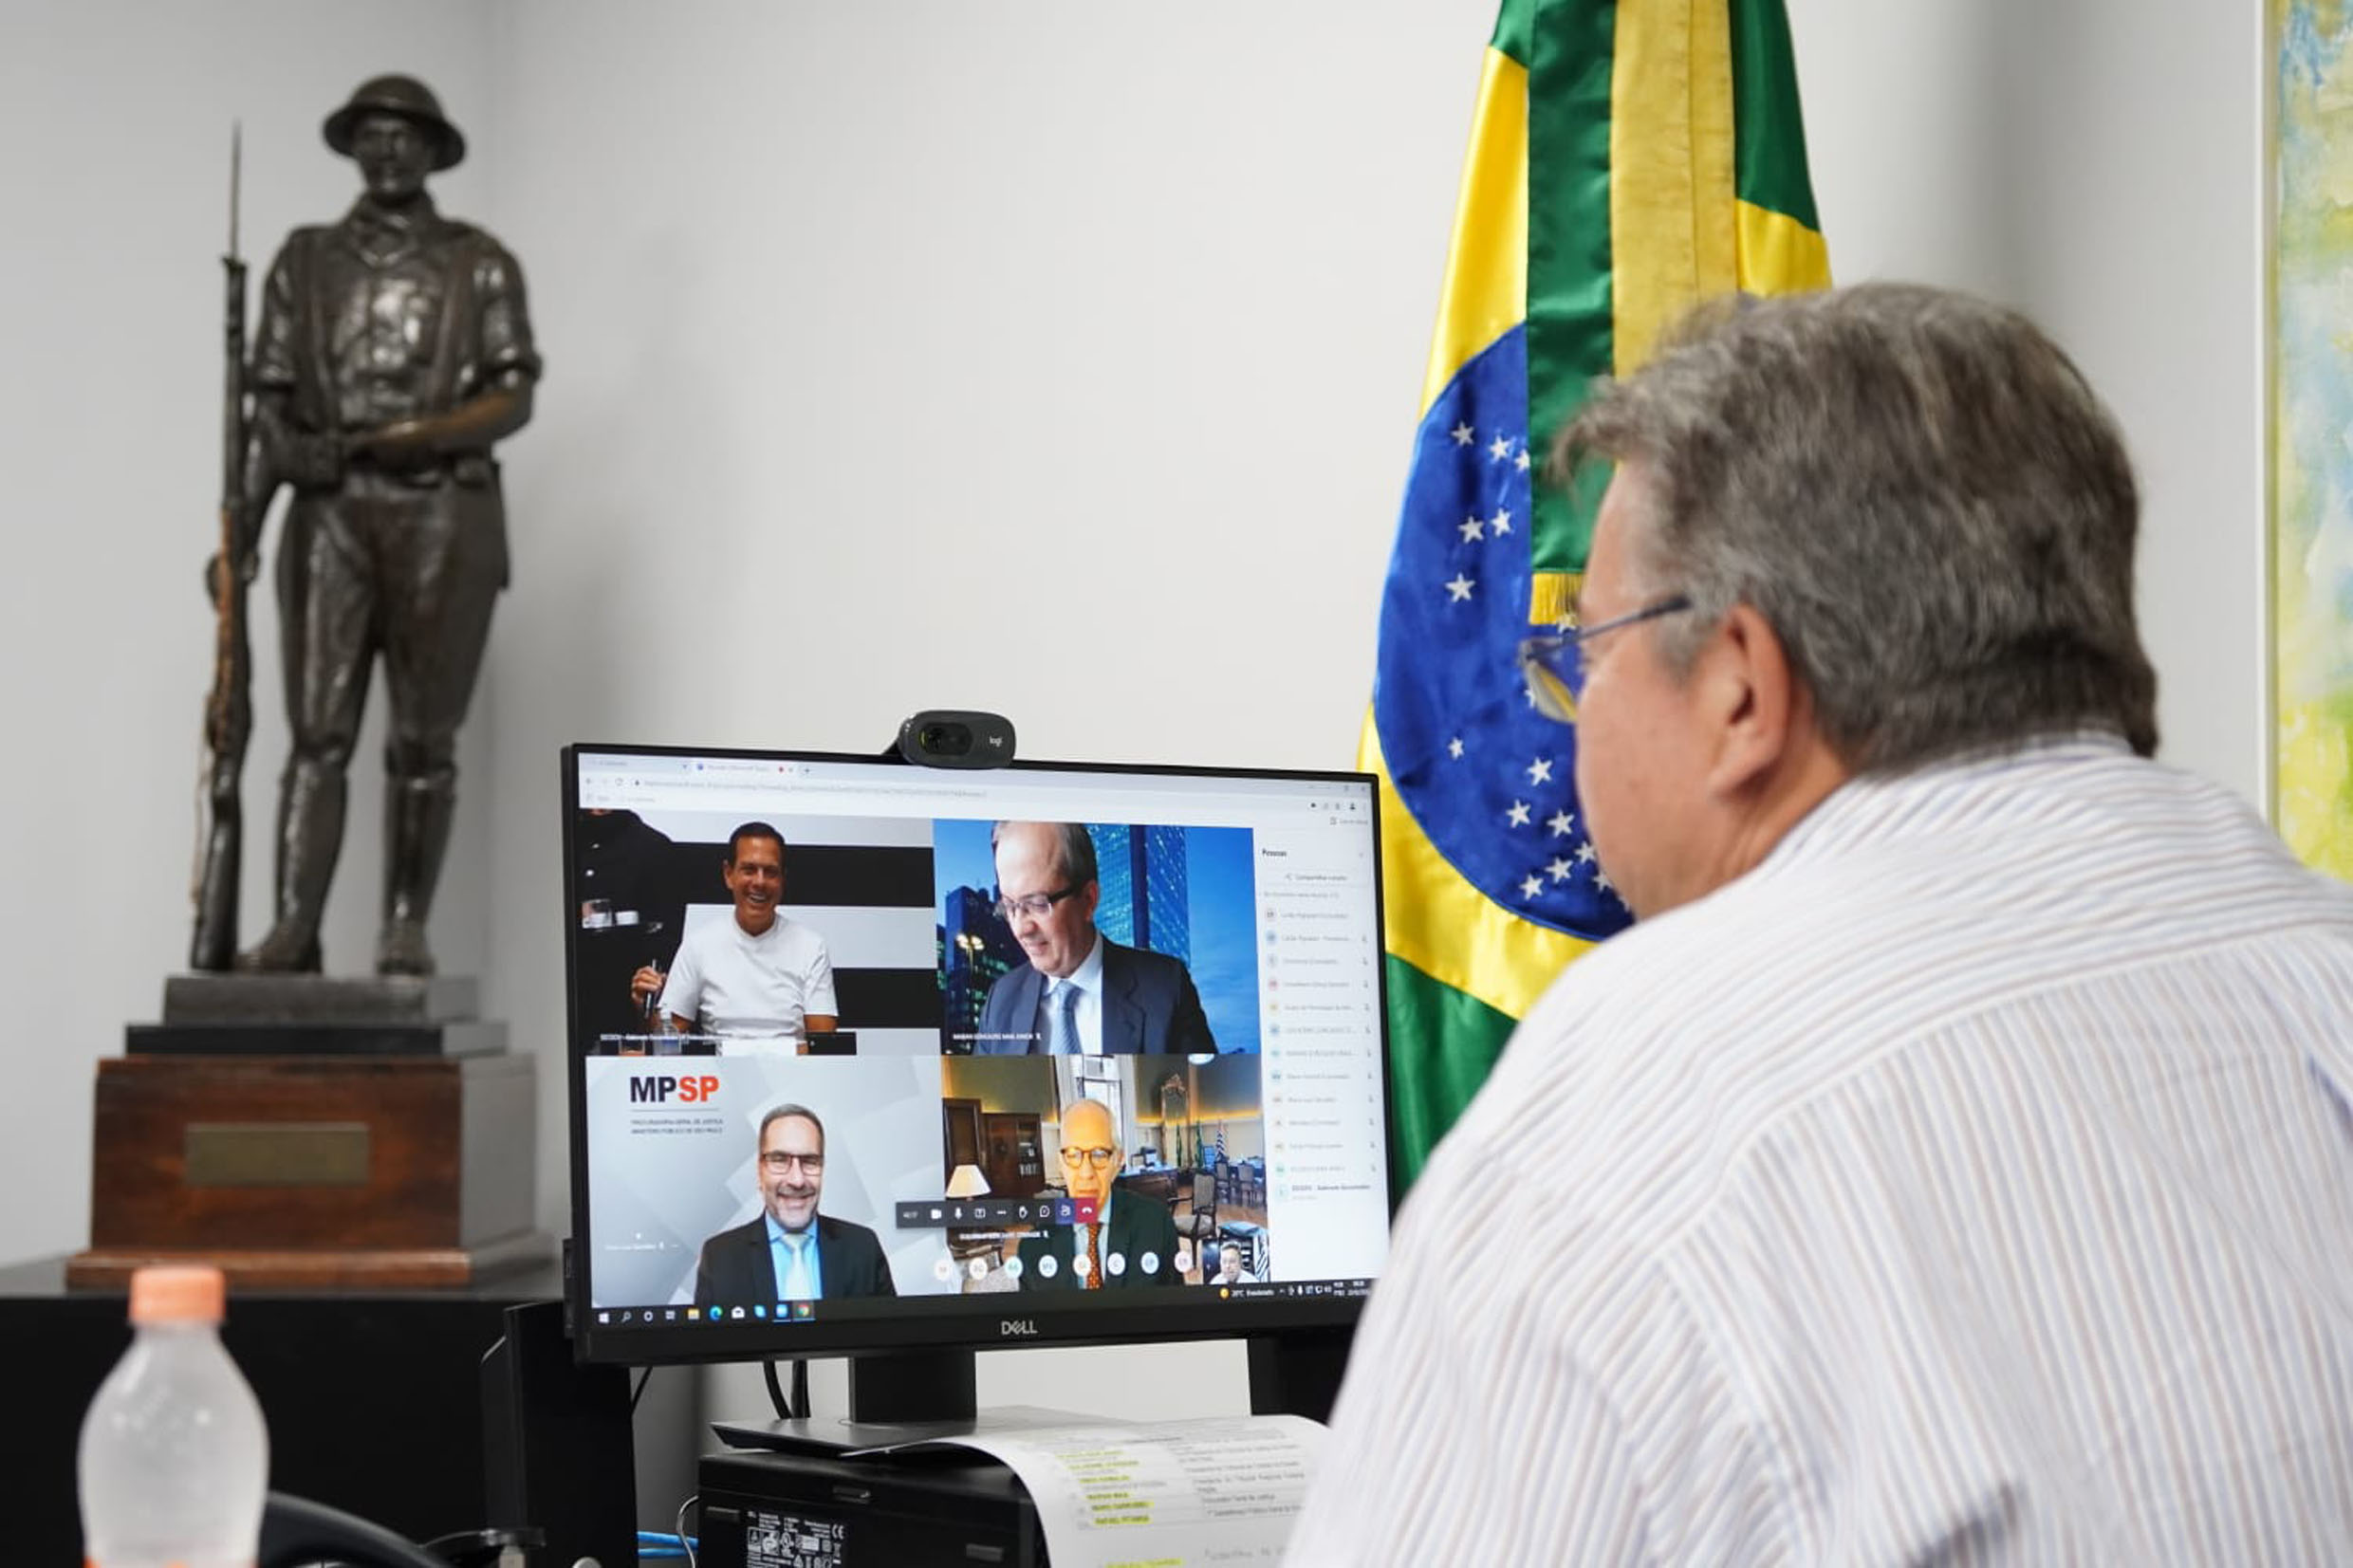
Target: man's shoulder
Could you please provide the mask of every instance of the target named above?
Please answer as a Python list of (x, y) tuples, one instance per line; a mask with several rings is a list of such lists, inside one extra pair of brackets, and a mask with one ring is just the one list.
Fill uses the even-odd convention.
[(822, 1213), (818, 1217), (821, 1238), (834, 1240), (860, 1238), (879, 1244), (879, 1237), (874, 1229), (858, 1222)]
[(1113, 1215), (1115, 1226), (1158, 1234), (1175, 1234), (1175, 1220), (1165, 1206), (1149, 1198), (1124, 1191), (1115, 1203)]
[(755, 1215), (751, 1220), (712, 1235), (703, 1244), (705, 1252), (740, 1245), (767, 1245), (764, 1216)]
[(991, 982), (987, 996), (988, 1003), (994, 1003), (1000, 996), (1010, 997), (1017, 995), (1024, 987), (1035, 984), (1038, 972), (1032, 965), (1025, 961), (1016, 965)]
[(1123, 968), (1133, 974), (1161, 980), (1172, 980), (1190, 975), (1186, 963), (1176, 957), (1152, 950), (1130, 946), (1103, 937), (1104, 962), (1107, 970)]
[(681, 957), (690, 953), (697, 957), (706, 955), (726, 943), (733, 923), (731, 912), (725, 919), (691, 922), (686, 925), (677, 951)]
[[(1853, 781), (1751, 872), (1699, 900), (1633, 927), (1568, 968), (1555, 988), (1581, 1005), (1651, 1017), (1681, 1033), (1719, 1023), (1746, 1037), (1808, 1034), (1855, 1022), (1859, 1008), (1881, 1037), (1980, 1005), (1990, 990), (2063, 984), (2087, 967), (2121, 967), (2152, 960), (2190, 940), (2224, 941), (2254, 925), (2353, 925), (2353, 893), (2295, 864), (2269, 827), (2235, 797), (2193, 775), (2102, 747), (2055, 746), (1932, 766), (1913, 775)], [(1959, 995), (1919, 985), (1922, 954), (1966, 952), (1976, 986)], [(2192, 862), (2210, 867), (2197, 877), (2175, 874)]]

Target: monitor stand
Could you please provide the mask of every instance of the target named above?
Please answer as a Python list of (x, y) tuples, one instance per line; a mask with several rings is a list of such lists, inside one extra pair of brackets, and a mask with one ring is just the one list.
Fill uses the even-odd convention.
[(780, 1419), (760, 1423), (714, 1421), (712, 1430), (730, 1447), (830, 1456), (895, 1450), (924, 1443), (982, 1432), (1082, 1423), (1100, 1418), (1030, 1407), (1007, 1407), (977, 1413), (975, 1353), (969, 1349), (942, 1349), (851, 1357), (848, 1363), (848, 1414)]
[[(975, 1433), (1091, 1423), (1103, 1418), (1021, 1405), (977, 1411), (974, 1352), (969, 1349), (913, 1350), (849, 1359), (847, 1416), (772, 1420), (765, 1423), (713, 1422), (713, 1430), (731, 1447), (824, 1455), (884, 1451)], [(1294, 1413), (1327, 1421), (1353, 1335), (1346, 1327), (1255, 1335), (1247, 1340), (1251, 1402), (1253, 1414)]]

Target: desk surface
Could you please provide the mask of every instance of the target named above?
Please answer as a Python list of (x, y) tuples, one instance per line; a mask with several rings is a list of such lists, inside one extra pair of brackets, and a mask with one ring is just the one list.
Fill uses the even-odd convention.
[[(553, 1260), (544, 1259), (459, 1287), (370, 1292), (237, 1289), (231, 1294), (231, 1312), (233, 1318), (237, 1302), (267, 1299), (368, 1301), (496, 1301), (502, 1306), (525, 1301), (560, 1299), (562, 1288), (560, 1268)], [(0, 1266), (0, 1300), (58, 1299), (87, 1303), (124, 1302), (124, 1289), (68, 1289), (65, 1282), (65, 1259), (62, 1256)]]

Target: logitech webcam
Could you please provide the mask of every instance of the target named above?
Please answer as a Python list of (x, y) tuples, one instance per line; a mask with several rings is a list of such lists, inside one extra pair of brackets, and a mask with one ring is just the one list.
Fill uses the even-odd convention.
[(897, 755), (909, 763), (938, 768), (990, 768), (1011, 763), (1016, 750), (1013, 725), (1004, 716), (983, 711), (942, 710), (919, 711), (901, 723), (895, 747)]

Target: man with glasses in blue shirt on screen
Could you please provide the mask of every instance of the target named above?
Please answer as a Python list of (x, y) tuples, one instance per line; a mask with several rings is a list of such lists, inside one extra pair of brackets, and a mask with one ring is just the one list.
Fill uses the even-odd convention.
[(749, 1223), (711, 1237), (702, 1246), (694, 1301), (698, 1308), (745, 1306), (862, 1296), (896, 1296), (893, 1279), (879, 1238), (870, 1227), (818, 1213), (824, 1180), (825, 1137), (817, 1113), (795, 1103), (769, 1109), (760, 1125), (756, 1179), (764, 1211)]
[(1598, 385), (1555, 446), (1556, 480), (1583, 457), (1615, 462), (1576, 603), (1581, 629), (1533, 639), (1523, 655), (1530, 697), (1575, 726), (1575, 779), (1594, 847), (1638, 922), (1570, 966), (1532, 1009), (1408, 1197), (1356, 1340), (1319, 1472), (1288, 1546), (1292, 1563), (2344, 1563), (2353, 1549), (2353, 893), (2301, 867), (2244, 801), (2156, 761), (2156, 679), (2133, 618), (2137, 486), (2116, 425), (2064, 353), (2015, 312), (1937, 289), (1884, 285), (1714, 307), (1624, 379)]
[(1096, 852), (1084, 824), (1000, 821), (992, 828), (991, 842), (999, 891), (998, 910), (1030, 961), (998, 978), (986, 997), (974, 1054), (1064, 1054), (1209, 1053), (1217, 1049), (1196, 989), (1184, 963), (1172, 956), (1110, 941), (1093, 923), (1100, 895)]

